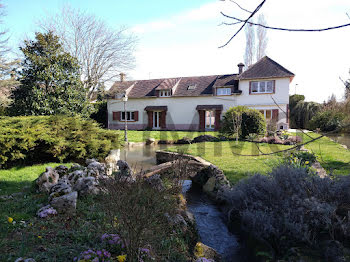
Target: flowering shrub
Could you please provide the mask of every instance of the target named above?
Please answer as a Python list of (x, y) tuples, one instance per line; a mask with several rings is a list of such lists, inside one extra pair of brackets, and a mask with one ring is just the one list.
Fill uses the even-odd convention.
[(201, 258), (199, 258), (195, 261), (198, 262), (216, 262), (212, 259), (208, 259), (203, 257)]
[(122, 240), (118, 234), (108, 234), (106, 233), (102, 235), (101, 239), (103, 242), (107, 242), (110, 245), (119, 245), (123, 248), (124, 248), (124, 244)]
[(111, 254), (107, 251), (103, 249), (104, 250), (100, 250), (94, 251), (96, 250), (89, 249), (89, 250), (82, 252), (79, 257), (75, 257), (74, 260), (74, 261), (81, 262), (108, 262), (112, 261), (111, 258)]
[(45, 218), (52, 215), (56, 215), (57, 213), (56, 209), (55, 209), (52, 207), (44, 206), (46, 207), (41, 208), (38, 212), (37, 214), (39, 218)]
[(328, 177), (324, 178), (311, 174), (304, 168), (297, 168), (289, 166), (280, 166), (267, 175), (257, 174), (245, 180), (239, 182), (228, 194), (231, 209), (229, 213), (231, 223), (241, 222), (242, 229), (269, 248), (274, 260), (283, 257), (291, 248), (302, 247), (309, 249), (315, 249), (323, 253), (322, 244), (326, 241), (338, 241), (344, 245), (350, 241), (350, 190), (350, 175), (332, 179)]
[(312, 164), (316, 162), (316, 158), (315, 154), (305, 151), (301, 151), (299, 152), (294, 152), (287, 157), (286, 160), (286, 164), (290, 165), (297, 168), (299, 167), (303, 167), (309, 170), (309, 169), (312, 165)]

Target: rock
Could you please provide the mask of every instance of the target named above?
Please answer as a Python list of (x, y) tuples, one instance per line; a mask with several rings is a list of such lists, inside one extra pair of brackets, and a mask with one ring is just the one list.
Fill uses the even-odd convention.
[(173, 144), (191, 144), (192, 142), (192, 140), (191, 139), (187, 137), (183, 137), (183, 138), (178, 140)]
[(122, 160), (118, 160), (117, 165), (120, 172), (122, 176), (132, 176), (132, 171), (129, 165), (126, 161)]
[(103, 164), (99, 162), (95, 161), (92, 161), (88, 164), (87, 169), (87, 175), (90, 176), (96, 176), (94, 177), (102, 176), (106, 175), (106, 166)]
[(194, 138), (192, 142), (194, 143), (205, 142), (214, 142), (219, 141), (219, 139), (213, 136), (209, 135), (201, 135), (199, 136)]
[(111, 150), (109, 154), (105, 159), (106, 165), (106, 174), (110, 176), (114, 172), (116, 172), (118, 168), (117, 163), (119, 159), (120, 161), (120, 149), (115, 149), (117, 150)]
[(52, 215), (56, 215), (57, 213), (57, 211), (52, 207), (50, 206), (52, 205), (47, 205), (41, 208), (37, 211), (37, 216), (40, 218), (45, 218)]
[(173, 144), (174, 142), (173, 141), (165, 140), (160, 140), (156, 143), (159, 144)]
[(70, 184), (68, 184), (64, 182), (60, 182), (53, 186), (52, 186), (50, 190), (49, 201), (56, 197), (57, 197), (68, 194), (72, 192), (72, 188), (71, 188)]
[(59, 174), (59, 177), (61, 177), (68, 174), (68, 167), (67, 167), (63, 165), (61, 165), (57, 166), (54, 170)]
[(68, 177), (67, 177), (71, 185), (74, 185), (78, 179), (82, 177), (86, 177), (87, 175), (86, 171), (84, 170), (76, 170), (73, 172), (68, 174)]
[(155, 174), (157, 175), (153, 175), (145, 179), (144, 182), (149, 185), (155, 189), (159, 191), (161, 191), (165, 190), (165, 186), (164, 185), (162, 179), (161, 179), (159, 174)]
[(321, 165), (319, 162), (316, 162), (312, 164), (312, 169), (313, 167), (316, 171), (317, 175), (321, 177), (322, 178), (324, 178), (328, 176), (327, 172), (326, 171)]
[(181, 214), (177, 214), (173, 216), (171, 216), (167, 213), (165, 213), (165, 215), (167, 218), (170, 225), (174, 226), (178, 226), (185, 230), (187, 229), (187, 223), (185, 219), (183, 218)]
[(39, 190), (39, 191), (44, 192), (49, 192), (52, 186), (58, 183), (59, 175), (52, 167), (47, 167), (45, 172), (41, 174), (37, 180), (36, 181), (37, 186), (38, 184)]
[(99, 189), (97, 187), (98, 183), (95, 177), (87, 176), (89, 177), (82, 177), (77, 180), (73, 188), (73, 190), (78, 192), (79, 194), (79, 196), (83, 196), (91, 194), (93, 194), (95, 195), (99, 193)]
[(221, 261), (221, 256), (212, 248), (200, 242), (197, 242), (196, 246), (195, 244), (194, 254), (196, 259), (202, 258), (211, 259), (215, 261), (216, 262)]
[(16, 258), (15, 262), (37, 262), (32, 258), (23, 258), (21, 257), (17, 259)]
[(150, 145), (154, 144), (156, 140), (153, 138), (148, 138), (145, 143), (147, 144), (145, 145)]
[(216, 184), (216, 179), (213, 175), (212, 178), (211, 176), (203, 186), (203, 191), (207, 193), (214, 191)]
[(54, 208), (60, 213), (73, 214), (75, 213), (77, 201), (78, 193), (75, 191), (65, 195), (53, 198), (50, 202), (50, 205)]
[(84, 167), (80, 165), (75, 163), (76, 164), (73, 164), (69, 170), (69, 173), (73, 172), (77, 170), (83, 170), (84, 168)]

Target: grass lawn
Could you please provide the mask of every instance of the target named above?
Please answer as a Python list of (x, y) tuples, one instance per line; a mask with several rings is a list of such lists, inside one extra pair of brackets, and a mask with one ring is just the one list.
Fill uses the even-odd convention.
[[(330, 172), (336, 175), (350, 175), (350, 150), (344, 148), (339, 144), (326, 137), (324, 137), (316, 141), (306, 145), (305, 147), (316, 154), (318, 160), (322, 166), (328, 173)], [(301, 133), (299, 133), (300, 136), (303, 137), (303, 141), (309, 141), (312, 139)], [(314, 138), (319, 136), (319, 134), (313, 133), (308, 133), (308, 135)]]
[[(37, 261), (51, 261), (62, 262), (71, 261), (83, 251), (90, 249), (100, 250), (106, 249), (112, 252), (106, 244), (101, 241), (101, 236), (105, 233), (111, 233), (107, 222), (108, 218), (104, 206), (105, 199), (103, 195), (93, 196), (89, 196), (78, 199), (76, 213), (73, 217), (62, 214), (46, 219), (41, 219), (36, 216), (36, 213), (41, 206), (48, 204), (48, 195), (44, 193), (37, 193), (35, 188), (32, 183), (45, 169), (48, 166), (54, 167), (61, 164), (55, 163), (49, 163), (47, 164), (14, 168), (6, 170), (0, 170), (0, 196), (16, 193), (21, 193), (10, 199), (0, 199), (0, 261), (14, 261), (20, 257), (33, 258)], [(183, 254), (187, 252), (186, 236), (180, 237), (174, 233), (165, 238), (162, 244), (167, 252), (171, 250), (181, 250), (176, 252), (169, 252), (170, 261), (186, 261)], [(13, 218), (13, 223), (8, 222), (9, 217)], [(172, 258), (177, 256), (181, 258)]]
[[(258, 173), (266, 173), (272, 170), (272, 168), (280, 163), (283, 159), (283, 155), (279, 154), (268, 156), (260, 156), (256, 157), (246, 156), (239, 156), (236, 154), (251, 155), (256, 155), (259, 151), (256, 144), (254, 143), (238, 141), (227, 141), (223, 142), (211, 142), (199, 143), (188, 145), (181, 145), (167, 149), (168, 151), (182, 152), (193, 155), (199, 156), (217, 166), (224, 171), (227, 178), (233, 183), (235, 183), (251, 174)], [(261, 151), (265, 153), (268, 153), (288, 148), (289, 146), (266, 144), (258, 144)]]
[[(143, 131), (129, 130), (127, 134), (128, 136), (128, 140), (131, 142), (142, 142), (149, 138), (153, 138), (157, 140), (170, 140), (174, 141), (180, 139), (184, 137), (187, 137), (192, 139), (200, 135), (205, 135), (205, 134), (214, 136), (218, 135), (218, 132), (213, 132), (215, 131), (209, 132), (187, 131)], [(124, 131), (122, 130), (117, 131), (120, 135), (120, 139), (123, 140), (124, 138)]]
[[(273, 167), (279, 164), (283, 159), (283, 154), (278, 154), (267, 156), (239, 156), (236, 154), (251, 155), (257, 155), (259, 151), (255, 143), (238, 141), (238, 145), (235, 141), (226, 142), (200, 143), (188, 145), (181, 145), (169, 148), (168, 151), (182, 152), (193, 155), (199, 156), (212, 163), (222, 169), (229, 180), (234, 183), (247, 176), (258, 172), (263, 174), (271, 171)], [(346, 175), (350, 174), (350, 150), (345, 149), (339, 144), (332, 141), (326, 137), (321, 138), (321, 139), (306, 145), (305, 147), (316, 154), (318, 160), (328, 173), (331, 172), (337, 175)], [(260, 150), (265, 153), (269, 153), (288, 148), (289, 146), (266, 144), (259, 144)], [(305, 142), (309, 141), (312, 139), (300, 133), (297, 134), (302, 137)], [(307, 133), (313, 138), (320, 135), (313, 133)]]

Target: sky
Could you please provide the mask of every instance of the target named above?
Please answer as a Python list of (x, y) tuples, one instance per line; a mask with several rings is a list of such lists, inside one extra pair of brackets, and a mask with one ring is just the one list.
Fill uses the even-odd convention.
[[(221, 74), (238, 73), (237, 63), (243, 62), (245, 43), (244, 30), (224, 48), (220, 48), (233, 34), (237, 30), (237, 26), (229, 26), (219, 25), (223, 22), (232, 22), (223, 17), (219, 12), (244, 18), (249, 15), (228, 0), (178, 0), (174, 1), (154, 0), (143, 1), (139, 0), (128, 1), (115, 0), (3, 0), (7, 14), (2, 25), (9, 30), (10, 43), (14, 50), (18, 50), (19, 43), (27, 36), (31, 37), (38, 29), (37, 22), (41, 17), (50, 16), (66, 5), (81, 9), (102, 19), (112, 28), (127, 27), (130, 32), (139, 38), (135, 54), (136, 64), (135, 68), (126, 74), (128, 79), (142, 79)], [(350, 79), (350, 26), (343, 29), (313, 33), (268, 31), (268, 44), (266, 54), (296, 75), (290, 86), (290, 94), (304, 94), (308, 101), (324, 102), (334, 93), (339, 100), (343, 98), (343, 85), (340, 79)], [(346, 14), (350, 14), (350, 0), (268, 0), (259, 12), (264, 14), (268, 25), (291, 28), (320, 28), (349, 23), (350, 19)], [(236, 2), (248, 9), (253, 10), (262, 0), (237, 0)]]

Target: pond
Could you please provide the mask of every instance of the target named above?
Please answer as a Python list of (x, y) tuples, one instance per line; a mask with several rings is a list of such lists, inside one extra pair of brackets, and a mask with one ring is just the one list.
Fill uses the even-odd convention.
[(336, 142), (344, 145), (348, 147), (349, 150), (350, 148), (350, 134), (327, 134), (326, 136), (330, 138)]
[[(243, 262), (247, 261), (246, 256), (242, 254), (242, 248), (238, 241), (238, 237), (230, 232), (227, 228), (223, 214), (218, 208), (215, 203), (208, 198), (201, 190), (192, 187), (192, 183), (191, 180), (184, 180), (183, 191), (186, 197), (188, 210), (192, 213), (196, 221), (198, 232), (202, 243), (215, 249), (225, 259), (222, 261), (231, 262)], [(131, 168), (137, 171), (141, 171), (156, 165), (156, 151), (166, 149), (170, 145), (157, 145), (155, 146), (136, 146), (122, 149), (120, 153), (120, 158), (128, 162)]]

